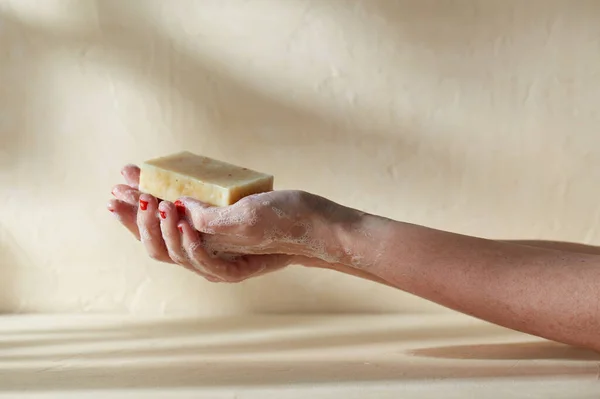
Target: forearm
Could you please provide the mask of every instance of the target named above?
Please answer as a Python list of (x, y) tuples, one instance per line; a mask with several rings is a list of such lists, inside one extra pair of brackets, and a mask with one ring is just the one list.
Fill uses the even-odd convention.
[(576, 243), (568, 242), (547, 241), (539, 240), (502, 240), (500, 241), (512, 244), (531, 246), (541, 248), (552, 249), (561, 251), (582, 253), (600, 255), (600, 247)]
[(562, 251), (498, 241), (482, 239), (455, 234), (367, 215), (357, 224), (343, 228), (335, 234), (346, 254), (341, 264), (376, 276), (393, 286), (453, 309), (507, 327), (558, 341), (600, 349), (600, 256), (583, 253)]
[(398, 288), (393, 284), (378, 276), (372, 274), (366, 271), (337, 262), (329, 262), (314, 258), (304, 258), (290, 262), (293, 264), (300, 264), (309, 267), (311, 267), (332, 270), (346, 274), (363, 279), (368, 280), (394, 288)]

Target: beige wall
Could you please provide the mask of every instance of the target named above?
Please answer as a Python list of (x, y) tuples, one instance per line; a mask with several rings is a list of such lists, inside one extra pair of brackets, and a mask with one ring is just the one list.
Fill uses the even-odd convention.
[(440, 311), (438, 307), (402, 293), (332, 273), (296, 268), (238, 285), (212, 285), (180, 269), (148, 260), (139, 244), (116, 224), (104, 207), (123, 164), (186, 149), (276, 174), (276, 187), (309, 190), (351, 206), (403, 220), (464, 233), (503, 238), (548, 238), (600, 243), (600, 3), (596, 1), (328, 1), (272, 0), (134, 1), (0, 0), (0, 283), (0, 309), (11, 311), (99, 311), (214, 314), (243, 311)]

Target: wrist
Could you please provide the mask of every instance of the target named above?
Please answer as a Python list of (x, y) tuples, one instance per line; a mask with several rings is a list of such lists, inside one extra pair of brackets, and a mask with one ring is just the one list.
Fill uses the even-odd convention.
[(388, 231), (392, 224), (390, 220), (378, 216), (367, 214), (356, 209), (350, 208), (316, 195), (300, 192), (299, 198), (303, 205), (304, 212), (300, 213), (310, 228), (310, 240), (300, 242), (294, 254), (314, 259), (314, 267), (329, 267), (333, 265), (340, 265), (357, 269), (366, 269), (377, 263), (389, 238)]
[(355, 209), (343, 207), (340, 213), (344, 214), (344, 218), (325, 218), (324, 222), (327, 253), (328, 257), (324, 260), (330, 263), (334, 263), (348, 267), (365, 270), (369, 269), (379, 262), (386, 244), (386, 232), (389, 228), (390, 221), (384, 218), (365, 213)]
[(338, 247), (342, 255), (338, 262), (346, 266), (358, 269), (366, 269), (373, 264), (372, 255), (371, 251), (375, 250), (374, 245), (374, 233), (372, 223), (373, 216), (358, 212), (357, 217), (352, 223), (336, 226), (333, 236)]

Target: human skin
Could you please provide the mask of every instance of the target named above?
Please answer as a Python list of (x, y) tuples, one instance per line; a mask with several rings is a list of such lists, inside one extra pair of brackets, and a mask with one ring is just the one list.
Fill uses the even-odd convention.
[(134, 236), (142, 241), (150, 256), (159, 261), (179, 264), (213, 282), (238, 282), (295, 264), (334, 270), (397, 288), (463, 313), (509, 328), (564, 343), (600, 350), (600, 249), (579, 244), (542, 241), (501, 241), (462, 235), (393, 220), (352, 209), (315, 195), (300, 191), (276, 191), (250, 196), (229, 207), (215, 208), (191, 198), (182, 198), (176, 205), (138, 192), (139, 169), (131, 164), (122, 169), (127, 184), (116, 185), (112, 193), (117, 197), (108, 203), (108, 207)]

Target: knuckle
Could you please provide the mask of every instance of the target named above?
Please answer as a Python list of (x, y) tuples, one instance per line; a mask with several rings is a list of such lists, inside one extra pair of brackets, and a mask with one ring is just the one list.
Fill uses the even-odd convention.
[(170, 207), (169, 204), (164, 201), (160, 201), (158, 204), (158, 210), (161, 211), (165, 212), (170, 211)]
[(140, 237), (142, 242), (148, 242), (152, 241), (152, 236), (149, 230), (143, 225), (142, 225), (140, 229)]
[(149, 257), (157, 261), (163, 261), (164, 259), (164, 258), (163, 254), (158, 251), (154, 250), (149, 250), (148, 253)]
[(207, 275), (202, 276), (208, 281), (215, 283), (222, 283), (225, 281), (223, 280), (213, 276)]
[(203, 245), (201, 241), (195, 241), (191, 243), (190, 243), (187, 248), (187, 252), (191, 255), (195, 255), (200, 251), (203, 249)]
[(237, 206), (244, 206), (253, 203), (257, 201), (258, 194), (251, 194), (253, 195), (248, 195), (238, 200), (234, 205)]
[(225, 281), (232, 284), (243, 282), (247, 278), (244, 276), (228, 276)]
[(190, 218), (193, 226), (196, 230), (203, 231), (207, 226), (206, 218), (202, 209), (195, 209), (191, 212), (191, 216)]
[(168, 251), (168, 252), (170, 259), (174, 262), (179, 265), (184, 265), (186, 261), (185, 262), (185, 257), (184, 257), (177, 253), (171, 250)]

